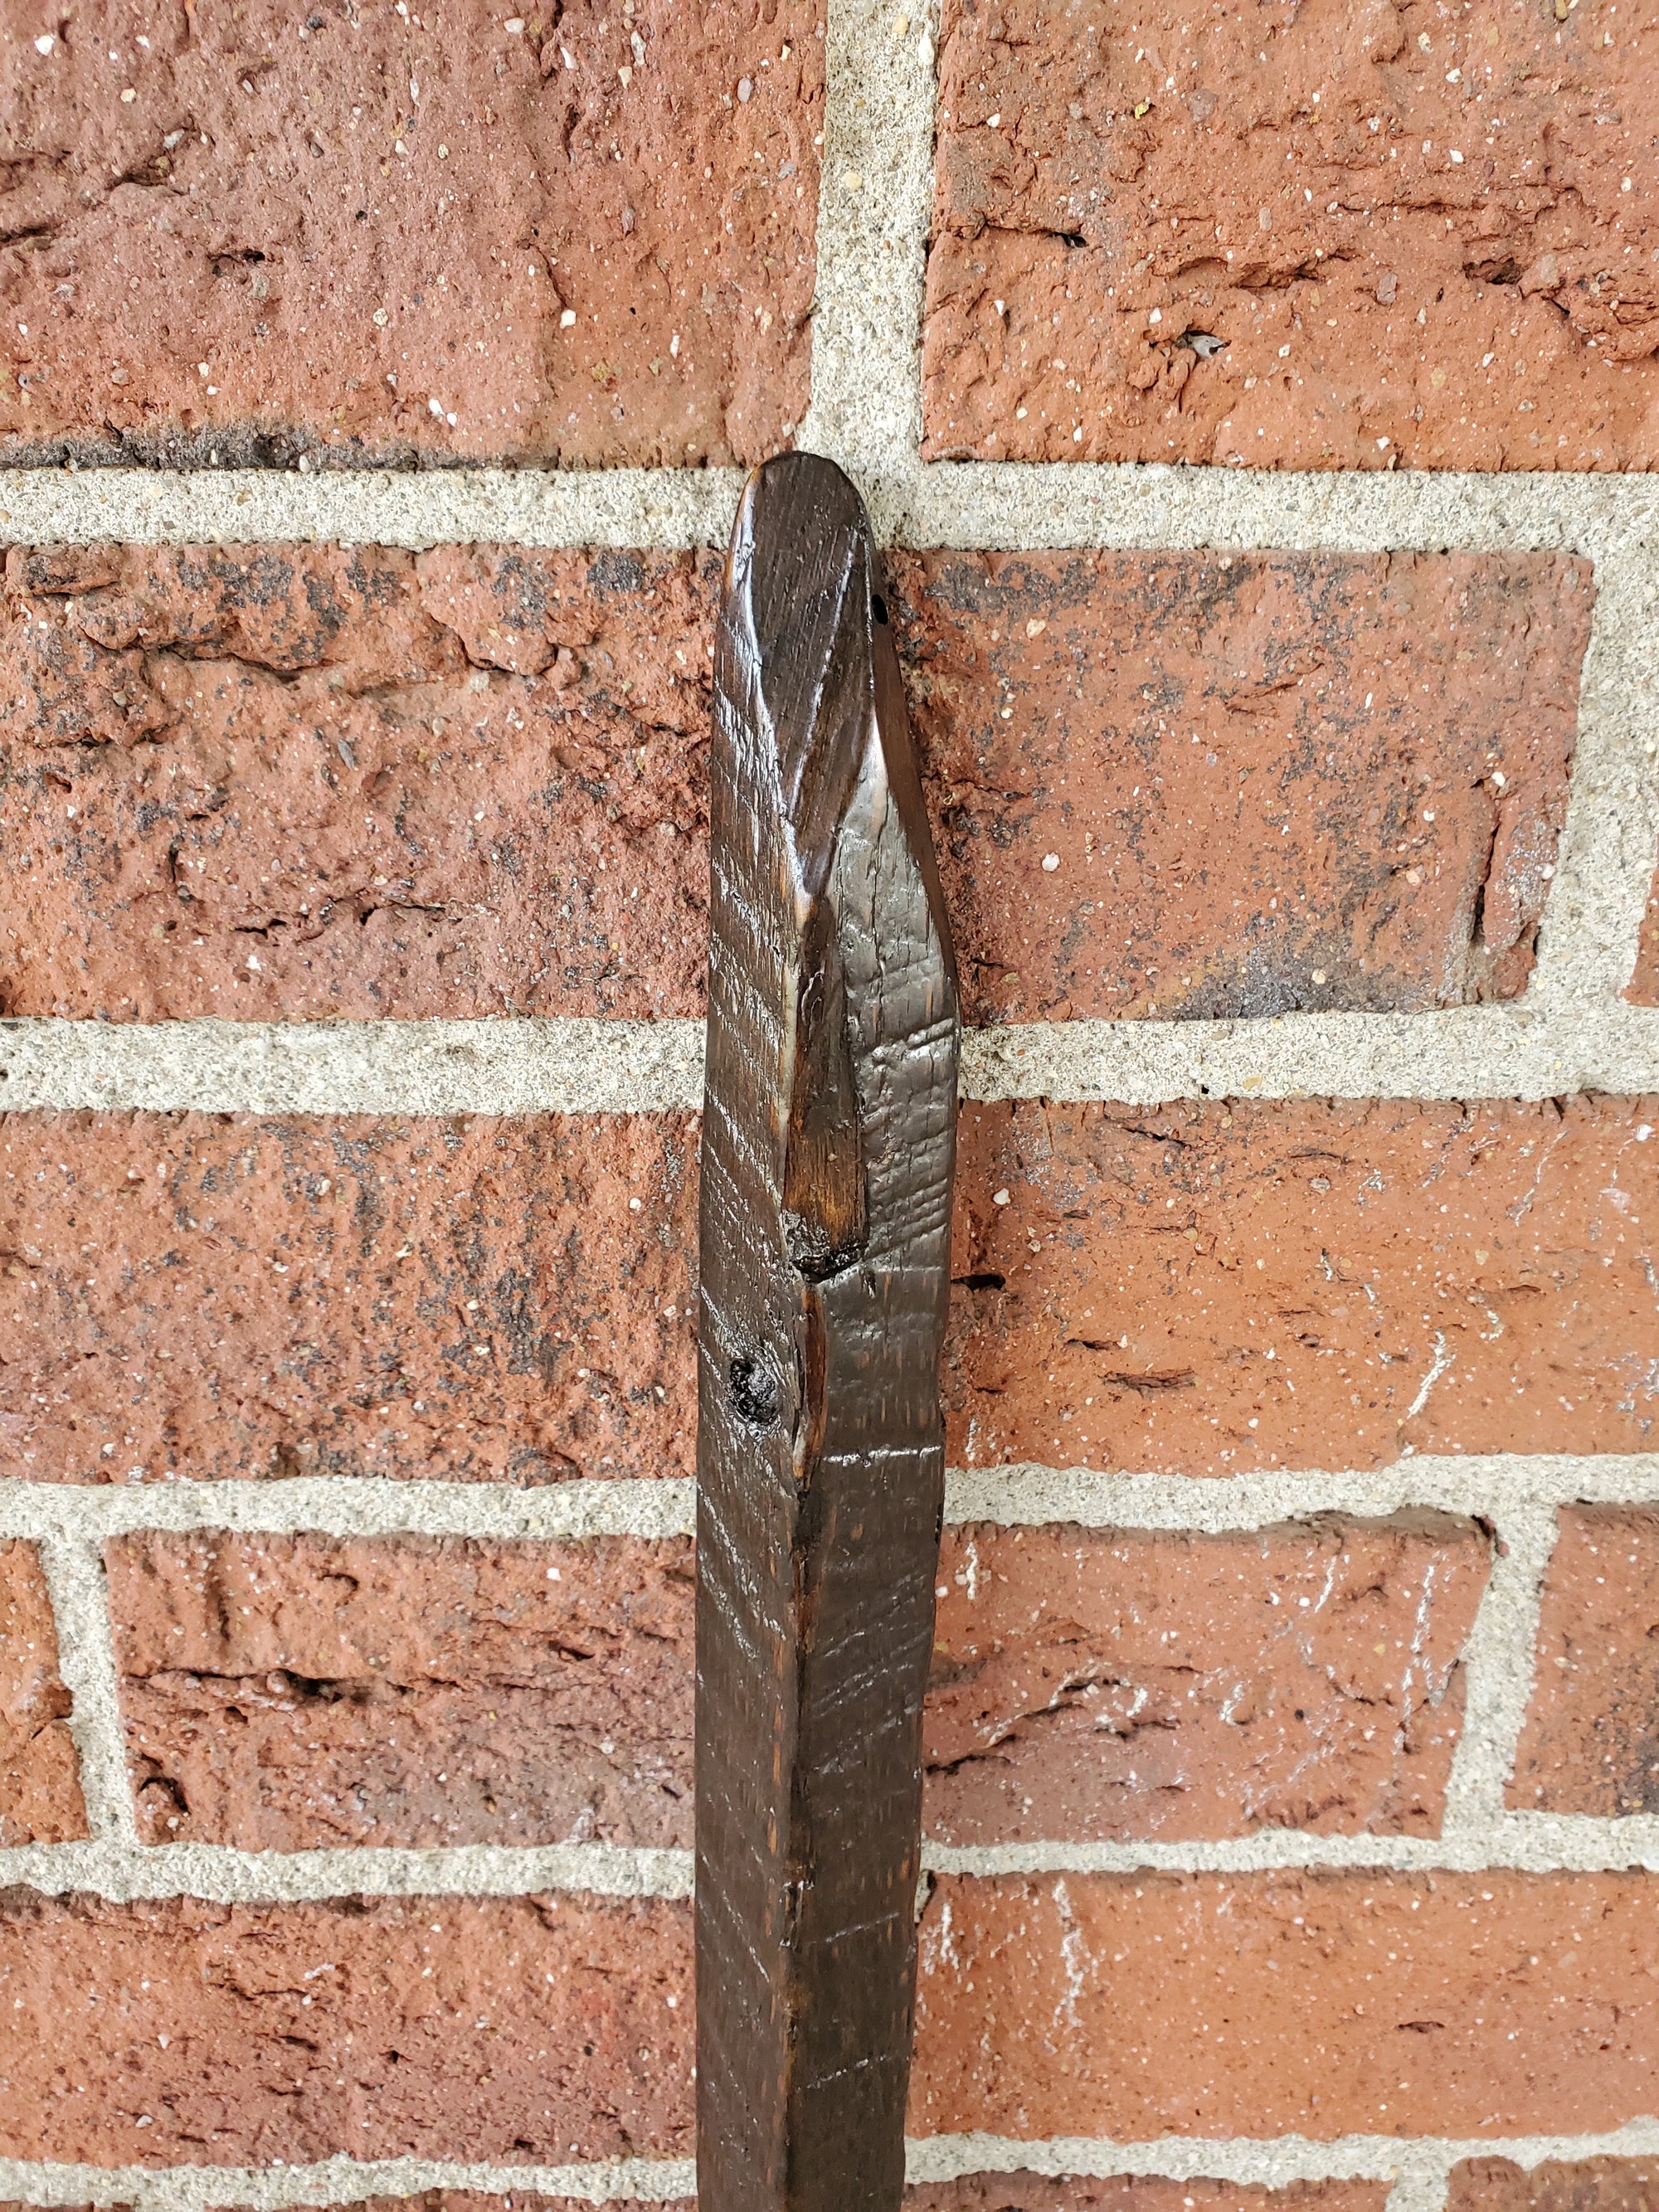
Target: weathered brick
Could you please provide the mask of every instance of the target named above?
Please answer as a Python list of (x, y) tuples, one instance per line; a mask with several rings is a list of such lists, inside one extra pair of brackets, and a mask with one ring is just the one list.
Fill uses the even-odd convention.
[[(446, 548), (426, 554), (297, 546), (15, 550), (0, 610), (0, 825), (15, 860), (0, 890), (0, 990), (9, 1013), (139, 1018), (699, 1013), (702, 1000), (713, 557)], [(902, 556), (893, 572), (918, 730), (973, 1019), (1082, 1014), (1250, 1015), (1307, 1007), (1417, 1008), (1516, 991), (1526, 978), (1563, 812), (1592, 594), (1583, 564), (1547, 557), (1276, 555)]]
[(765, 7), (569, 0), (514, 18), (481, 0), (398, 13), (322, 0), (307, 14), (270, 0), (200, 0), (189, 10), (157, 10), (145, 0), (92, 0), (69, 25), (46, 10), (9, 9), (0, 40), (0, 94), (13, 160), (4, 194), (6, 316), (0, 430), (19, 459), (124, 454), (178, 462), (454, 458), (679, 465), (759, 459), (787, 437), (805, 406), (823, 57), (816, 9), (799, 0)]
[(925, 1722), (927, 1833), (947, 1844), (1232, 1836), (1264, 1827), (1437, 1833), (1462, 1707), (1462, 1652), (1486, 1577), (1486, 1541), (1474, 1524), (1418, 1514), (1381, 1523), (1313, 1522), (1218, 1536), (982, 1525), (946, 1532), (933, 1678)]
[(1527, 978), (1564, 811), (1592, 593), (1582, 563), (1534, 556), (1071, 554), (896, 557), (891, 574), (971, 1018), (1126, 1015), (1245, 1017), (1336, 1006), (1412, 1010), (1517, 992)]
[[(1224, 1474), (1261, 1466), (1379, 1466), (1406, 1451), (1645, 1450), (1656, 1418), (1649, 1358), (1655, 1101), (1578, 1099), (1537, 1104), (1189, 1103), (1148, 1112), (1121, 1106), (969, 1105), (963, 1109), (945, 1387), (948, 1449), (959, 1465), (1027, 1461)], [(339, 1121), (64, 1114), (9, 1116), (0, 1137), (1, 1322), (15, 1350), (0, 1375), (5, 1467), (40, 1478), (86, 1480), (319, 1471), (521, 1480), (690, 1471), (696, 1120), (691, 1116)]]
[(6, 1013), (141, 1018), (619, 1014), (696, 1012), (707, 938), (706, 743), (712, 556), (441, 549), (427, 554), (289, 546), (14, 550), (0, 611), (0, 824), (11, 860), (0, 895), (0, 991)]
[(925, 337), (927, 451), (936, 456), (1216, 462), (1276, 467), (1649, 468), (1659, 457), (1659, 296), (1650, 267), (1659, 234), (1659, 27), (1646, 10), (1531, 5), (1446, 12), (1428, 0), (1319, 0), (1290, 9), (1146, 0), (1130, 25), (1108, 0), (1076, 0), (1058, 15), (1030, 0), (946, 0), (936, 202)]
[(203, 1841), (258, 1851), (358, 1844), (418, 1845), (579, 1841), (690, 1847), (691, 1803), (692, 1574), (690, 1542), (506, 1543), (461, 1539), (237, 1536), (217, 1531), (175, 1536), (146, 1533), (112, 1541), (106, 1553), (124, 1717), (140, 1830), (149, 1842)]
[(1369, 1869), (1273, 1874), (937, 1881), (924, 1916), (911, 2132), (1149, 2140), (1167, 2133), (1191, 2136), (1571, 2134), (1612, 2129), (1649, 2112), (1659, 2051), (1659, 1938), (1654, 1878), (1643, 1874), (1401, 1874)]
[(1279, 2190), (1211, 2179), (1179, 2180), (1146, 2175), (1046, 2177), (1026, 2172), (963, 2176), (948, 2182), (913, 2186), (905, 2196), (906, 2212), (1385, 2212), (1387, 2185), (1352, 2179), (1292, 2184)]
[(687, 1270), (695, 1243), (695, 1126), (687, 1116), (270, 1120), (209, 1115), (9, 1115), (0, 1128), (0, 1325), (8, 1349), (0, 1373), (0, 1471), (59, 1481), (337, 1473), (543, 1482), (571, 1475), (679, 1474), (688, 1463), (695, 1399)]
[(12, 1996), (0, 2143), (5, 2155), (102, 2165), (267, 2165), (352, 2155), (554, 2164), (574, 2159), (683, 2154), (689, 2146), (691, 1995), (689, 1911), (674, 1903), (581, 1899), (370, 1899), (281, 1906), (222, 1906), (185, 1899), (121, 1904), (14, 1889), (0, 1896), (0, 1968)]
[(1601, 2157), (1575, 2162), (1546, 2161), (1528, 2170), (1503, 2158), (1474, 2159), (1455, 2165), (1449, 2178), (1448, 2212), (1649, 2212), (1659, 2186), (1659, 2161), (1651, 2159)]
[(1534, 1692), (1508, 1796), (1510, 1804), (1521, 1809), (1611, 1816), (1659, 1811), (1659, 1511), (1579, 1506), (1563, 1509), (1542, 1598)]
[[(690, 1844), (692, 1654), (690, 1543), (608, 1540), (583, 1544), (147, 1533), (112, 1540), (106, 1552), (124, 1714), (140, 1831), (149, 1842), (192, 1841), (254, 1850), (587, 1840), (670, 1848)], [(1263, 1825), (1337, 1832), (1435, 1832), (1462, 1711), (1461, 1651), (1486, 1573), (1486, 1540), (1474, 1526), (1416, 1514), (1381, 1524), (1311, 1523), (1217, 1538), (1060, 1528), (946, 1532), (937, 1658), (926, 1720), (927, 1833), (948, 1844), (1244, 1834)]]
[(1635, 969), (1625, 996), (1634, 1003), (1652, 1006), (1659, 1005), (1659, 871), (1656, 871), (1644, 916)]
[(51, 1602), (34, 1545), (18, 1540), (0, 1540), (0, 1847), (70, 1840), (88, 1834), (76, 1747), (66, 1723), (73, 1702), (59, 1675), (58, 1635)]
[(1659, 1107), (1652, 1099), (1574, 1098), (1539, 1103), (1194, 1102), (1148, 1112), (1121, 1106), (964, 1105), (952, 1264), (958, 1285), (944, 1371), (951, 1455), (960, 1464), (1018, 1461), (1221, 1474), (1261, 1467), (1376, 1467), (1406, 1452), (1610, 1451), (1653, 1449), (1659, 1410), (1652, 1366), (1652, 1288), (1659, 1229)]

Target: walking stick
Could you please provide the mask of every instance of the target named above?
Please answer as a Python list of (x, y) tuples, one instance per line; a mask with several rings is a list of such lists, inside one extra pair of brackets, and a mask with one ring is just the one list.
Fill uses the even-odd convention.
[(903, 2124), (915, 1992), (922, 1703), (930, 1656), (944, 1486), (939, 1364), (946, 1310), (959, 1025), (955, 970), (872, 537), (858, 494), (830, 463), (793, 453), (757, 470), (745, 489), (727, 561), (716, 655), (709, 1006), (701, 1185), (696, 1747), (696, 1930), (699, 2212), (896, 2212), (903, 2188)]

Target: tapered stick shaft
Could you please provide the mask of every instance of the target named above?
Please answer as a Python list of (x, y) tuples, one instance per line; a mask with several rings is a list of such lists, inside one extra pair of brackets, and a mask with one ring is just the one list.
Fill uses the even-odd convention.
[(946, 1310), (959, 1024), (954, 966), (872, 540), (859, 496), (830, 463), (790, 454), (751, 476), (733, 532), (717, 646), (708, 1037), (702, 1151), (699, 1346), (696, 1878), (699, 2212), (897, 2212), (903, 2185), (903, 2122), (915, 1990), (922, 1704), (932, 1642), (944, 1478), (938, 1371)]

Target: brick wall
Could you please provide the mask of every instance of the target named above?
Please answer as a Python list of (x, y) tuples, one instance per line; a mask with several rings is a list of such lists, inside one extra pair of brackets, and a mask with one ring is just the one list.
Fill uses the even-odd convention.
[(8, 2205), (531, 2212), (689, 2195), (692, 1334), (711, 617), (741, 466), (796, 437), (846, 463), (882, 532), (969, 1013), (946, 1398), (952, 1468), (929, 1710), (912, 2212), (1645, 2212), (1659, 2178), (1659, 33), (1624, 2), (951, 0), (565, 0), (558, 6), (18, 0), (0, 13), (0, 2189)]

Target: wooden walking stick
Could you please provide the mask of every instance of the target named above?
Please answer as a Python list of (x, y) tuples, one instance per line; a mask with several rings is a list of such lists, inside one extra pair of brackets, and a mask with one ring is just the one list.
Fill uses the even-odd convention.
[(832, 464), (793, 453), (750, 477), (728, 554), (716, 665), (708, 1036), (702, 1160), (696, 1756), (698, 2212), (896, 2212), (903, 2187), (903, 2124), (915, 1990), (922, 1705), (932, 1642), (944, 1479), (938, 1370), (946, 1310), (959, 1024), (955, 970), (872, 539), (859, 495)]

